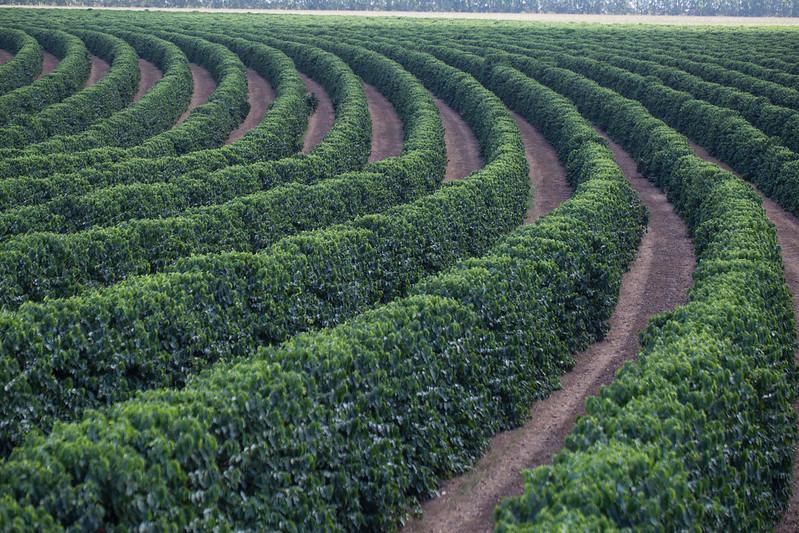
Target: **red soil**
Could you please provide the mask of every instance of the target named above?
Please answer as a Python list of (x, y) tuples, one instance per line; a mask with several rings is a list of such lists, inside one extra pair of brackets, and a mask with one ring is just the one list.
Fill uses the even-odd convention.
[(584, 401), (613, 379), (616, 371), (624, 362), (633, 359), (639, 347), (638, 334), (646, 325), (651, 316), (685, 302), (694, 264), (693, 250), (686, 227), (659, 190), (638, 173), (635, 162), (616, 143), (610, 143), (616, 160), (650, 212), (650, 227), (641, 244), (637, 257), (623, 279), (618, 303), (610, 321), (610, 330), (606, 338), (577, 355), (575, 368), (561, 378), (562, 388), (531, 407), (531, 420), (524, 426), (495, 436), (491, 441), (489, 450), (474, 469), (445, 483), (439, 497), (423, 504), (423, 515), (406, 525), (405, 532), (480, 532), (493, 530), (493, 510), (502, 498), (520, 494), (524, 488), (521, 470), (548, 463), (562, 447), (578, 416), (584, 413)]
[[(799, 219), (784, 210), (772, 200), (768, 198), (757, 190), (763, 200), (763, 207), (769, 220), (775, 225), (778, 239), (782, 254), (786, 281), (794, 300), (794, 312), (799, 316)], [(799, 531), (799, 448), (793, 464), (793, 494), (788, 507), (776, 529), (777, 533), (791, 533)], [(727, 170), (733, 172), (730, 166), (713, 157), (701, 146), (691, 143), (692, 148), (697, 156), (707, 161), (714, 163)], [(799, 412), (799, 401), (794, 406)], [(799, 362), (799, 352), (797, 352), (797, 362)]]
[(231, 133), (225, 144), (229, 144), (239, 139), (261, 122), (271, 104), (275, 98), (275, 94), (269, 82), (262, 77), (254, 70), (247, 68), (248, 92), (248, 100), (250, 105), (250, 109), (248, 114), (238, 128)]
[(331, 129), (335, 120), (335, 111), (332, 102), (324, 89), (316, 82), (300, 72), (300, 76), (304, 83), (308, 91), (314, 94), (318, 101), (317, 107), (313, 114), (309, 117), (308, 126), (305, 133), (302, 153), (307, 154), (311, 152)]
[(438, 107), (445, 132), (445, 140), (448, 162), (444, 180), (445, 182), (463, 178), (482, 167), (483, 163), (478, 141), (472, 131), (459, 114), (439, 99), (434, 97), (435, 102)]
[(58, 65), (60, 61), (57, 57), (47, 51), (43, 51), (43, 56), (42, 69), (40, 73), (37, 77), (37, 80), (46, 75), (52, 72)]
[(133, 99), (133, 102), (137, 102), (145, 95), (147, 91), (155, 85), (163, 76), (162, 72), (152, 63), (143, 59), (139, 59), (140, 79), (138, 90)]
[(12, 54), (5, 50), (0, 49), (0, 65), (4, 64), (10, 60), (14, 57), (13, 54)]
[(529, 174), (532, 187), (532, 200), (525, 217), (524, 224), (534, 223), (538, 218), (547, 214), (571, 196), (571, 189), (567, 181), (566, 172), (559, 160), (555, 151), (540, 132), (516, 113), (510, 112), (519, 128), (525, 148), (525, 152), (529, 167)]
[(85, 89), (94, 85), (106, 74), (110, 67), (110, 65), (105, 61), (93, 55), (91, 57), (91, 70), (88, 78), (84, 84)]
[(190, 68), (192, 73), (194, 88), (191, 100), (187, 109), (177, 120), (176, 125), (179, 125), (187, 119), (195, 108), (207, 102), (210, 96), (216, 88), (217, 84), (208, 70), (194, 63), (190, 63)]
[(404, 137), (403, 130), (403, 125), (393, 106), (376, 88), (371, 85), (363, 83), (372, 125), (372, 141), (369, 162), (376, 162), (402, 153)]

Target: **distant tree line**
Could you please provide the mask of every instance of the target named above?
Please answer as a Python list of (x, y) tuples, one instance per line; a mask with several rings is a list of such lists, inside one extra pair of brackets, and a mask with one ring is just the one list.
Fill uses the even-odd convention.
[(0, 4), (78, 6), (180, 8), (257, 8), (261, 9), (354, 10), (421, 11), (550, 13), (594, 14), (704, 15), (747, 16), (799, 16), (799, 0), (141, 0), (132, 2), (128, 0), (0, 0)]

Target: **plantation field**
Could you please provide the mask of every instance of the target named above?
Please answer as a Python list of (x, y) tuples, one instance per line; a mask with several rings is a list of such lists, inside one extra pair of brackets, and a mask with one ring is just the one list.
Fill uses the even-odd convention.
[(94, 10), (2, 9), (0, 24), (0, 530), (7, 531), (489, 531), (798, 531), (796, 312), (799, 302), (799, 58), (796, 29), (760, 27), (559, 24), (467, 20)]

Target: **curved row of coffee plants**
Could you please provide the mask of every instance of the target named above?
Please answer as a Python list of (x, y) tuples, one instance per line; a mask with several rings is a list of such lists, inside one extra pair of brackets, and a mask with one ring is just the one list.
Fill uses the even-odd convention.
[[(589, 44), (582, 42), (570, 42), (567, 46), (568, 53), (582, 57), (588, 56), (594, 60), (634, 72), (643, 76), (653, 76), (658, 78), (662, 83), (679, 91), (690, 93), (694, 98), (737, 111), (754, 126), (771, 136), (781, 137), (777, 142), (783, 143), (793, 151), (799, 151), (799, 111), (772, 104), (768, 100), (719, 83), (709, 82), (699, 77), (673, 67), (666, 66), (656, 63), (654, 54), (646, 55), (645, 51), (639, 54), (649, 59), (643, 60), (627, 55), (618, 54), (598, 44)], [(564, 43), (557, 40), (538, 40), (525, 47), (527, 53), (543, 50), (562, 52)], [(521, 43), (517, 40), (512, 42), (517, 46)], [(479, 42), (474, 44), (479, 49)]]
[[(159, 157), (165, 155), (180, 154), (221, 145), (246, 114), (249, 108), (247, 101), (247, 84), (244, 65), (238, 57), (224, 46), (195, 37), (184, 36), (176, 33), (164, 34), (155, 33), (155, 35), (173, 42), (185, 53), (189, 61), (195, 62), (207, 69), (218, 85), (208, 101), (192, 111), (191, 116), (178, 128), (173, 128), (132, 147), (125, 152), (126, 157)], [(6, 153), (7, 161), (13, 162), (15, 158), (25, 158), (26, 152), (17, 153)], [(79, 98), (97, 88), (99, 84), (80, 92), (72, 98)], [(138, 85), (138, 64), (135, 68), (137, 80), (127, 100), (131, 99)], [(86, 159), (78, 155), (71, 158), (81, 162)], [(98, 154), (93, 154), (92, 162), (97, 162)], [(118, 159), (121, 155), (117, 152), (111, 151)], [(34, 147), (33, 155), (38, 154)]]
[[(336, 323), (370, 306), (401, 294), (415, 281), (461, 258), (484, 250), (497, 235), (507, 231), (520, 222), (526, 203), (527, 166), (516, 127), (499, 101), (467, 76), (424, 55), (407, 53), (405, 59), (428, 86), (451, 87), (450, 103), (464, 110), (482, 139), (488, 164), (484, 169), (465, 180), (405, 206), (357, 219), (350, 224), (288, 238), (263, 252), (199, 256), (180, 262), (167, 273), (133, 279), (86, 296), (40, 304), (27, 304), (0, 319), (5, 320), (4, 377), (8, 392), (18, 398), (3, 425), (4, 448), (32, 426), (48, 426), (54, 418), (73, 416), (86, 407), (128, 396), (133, 390), (167, 384), (179, 385), (188, 374), (216, 359), (237, 355), (260, 344), (280, 341), (297, 331)], [(90, 339), (102, 336), (104, 348), (97, 353)], [(12, 369), (20, 364), (29, 369), (23, 376)], [(147, 337), (130, 336), (131, 328)], [(62, 365), (51, 357), (58, 352)], [(89, 326), (85, 317), (94, 316)], [(439, 133), (436, 145), (443, 145)], [(51, 341), (38, 342), (48, 335)]]
[[(653, 319), (642, 335), (641, 354), (588, 404), (553, 463), (525, 473), (525, 493), (502, 502), (495, 514), (497, 530), (762, 530), (771, 528), (788, 501), (796, 442), (796, 323), (775, 231), (750, 184), (697, 157), (677, 128), (736, 168), (789, 211), (797, 212), (795, 181), (794, 34), (789, 30), (573, 26), (422, 20), (0, 9), (0, 46), (28, 67), (0, 67), (0, 112), (15, 98), (29, 106), (0, 123), (0, 259), (0, 530), (258, 530), (313, 531), (396, 530), (421, 501), (435, 496), (441, 480), (471, 468), (495, 434), (524, 424), (535, 401), (548, 397), (582, 351), (606, 335), (623, 280), (646, 230), (647, 213), (597, 127), (621, 145), (668, 198), (689, 226), (698, 259), (688, 303)], [(510, 109), (542, 133), (564, 168), (574, 196), (532, 225), (519, 227), (531, 202), (531, 175), (521, 134)], [(449, 157), (435, 96), (455, 110), (475, 135), (485, 166), (465, 178), (442, 184)], [(371, 84), (394, 107), (404, 135), (401, 154), (371, 164), (372, 121), (389, 120), (379, 112), (371, 117), (363, 83)], [(308, 154), (299, 153), (315, 104), (299, 73), (320, 84), (335, 107), (332, 128)], [(247, 67), (257, 72), (276, 92), (262, 120), (242, 138), (222, 146), (248, 112)], [(218, 85), (208, 101), (177, 125), (193, 93), (189, 61), (206, 67)], [(154, 64), (164, 76), (136, 103), (140, 57)], [(85, 88), (90, 54), (108, 61), (111, 70), (92, 88)], [(61, 59), (55, 72), (36, 80), (44, 49)], [(96, 109), (80, 111), (90, 98), (101, 101)]]
[(4, 28), (0, 33), (0, 48), (13, 55), (13, 59), (0, 66), (0, 95), (30, 83), (41, 70), (42, 58), (42, 51), (41, 46), (35, 38), (21, 31), (8, 28)]
[(123, 40), (108, 34), (91, 31), (74, 31), (73, 34), (80, 38), (87, 48), (89, 52), (110, 64), (110, 70), (95, 84), (35, 114), (14, 116), (0, 132), (0, 156), (7, 157), (14, 155), (7, 148), (23, 147), (53, 135), (71, 133), (82, 130), (94, 121), (104, 118), (128, 105), (136, 91), (139, 83), (139, 74), (138, 57), (134, 49)]
[[(135, 219), (125, 224), (64, 235), (41, 233), (13, 239), (0, 246), (0, 283), (3, 308), (15, 307), (24, 301), (75, 295), (86, 288), (112, 284), (129, 276), (158, 272), (179, 258), (193, 254), (238, 251), (254, 252), (267, 248), (286, 235), (346, 221), (358, 215), (382, 211), (395, 204), (407, 202), (435, 188), (440, 180), (444, 165), (443, 141), (437, 110), (421, 84), (393, 62), (353, 47), (338, 47), (339, 55), (349, 60), (363, 78), (373, 83), (393, 103), (404, 123), (406, 134), (403, 156), (368, 165), (362, 172), (350, 172), (312, 184), (306, 175), (298, 175), (292, 184), (280, 186), (289, 176), (262, 171), (251, 180), (246, 167), (233, 167), (219, 173), (216, 199), (230, 197), (222, 188), (225, 184), (230, 192), (245, 191), (249, 179), (251, 190), (266, 189), (216, 205), (190, 210), (181, 215), (163, 219)], [(357, 97), (359, 113), (361, 108), (359, 82), (351, 78), (344, 88)], [(340, 117), (347, 117), (347, 107), (340, 105)], [(175, 181), (176, 187), (186, 186), (187, 180)], [(329, 135), (326, 144), (336, 140), (336, 134)], [(353, 140), (344, 138), (338, 148)], [(275, 162), (287, 169), (286, 162)], [(211, 176), (200, 181), (207, 184)]]
[[(676, 90), (661, 83), (659, 78), (643, 75), (617, 67), (613, 62), (604, 62), (587, 56), (535, 48), (531, 49), (511, 45), (499, 44), (502, 49), (519, 54), (532, 55), (588, 76), (604, 85), (621, 92), (625, 96), (636, 99), (646, 106), (648, 110), (715, 154), (753, 182), (766, 194), (791, 213), (799, 215), (799, 154), (780, 144), (780, 139), (770, 137), (752, 125), (739, 114), (695, 98), (690, 93)], [(792, 137), (799, 134), (799, 123), (795, 118), (784, 124), (784, 137)], [(482, 49), (477, 46), (468, 46), (473, 53)], [(501, 51), (495, 58), (501, 61)]]
[[(503, 505), (498, 513), (500, 529), (529, 522), (542, 530), (562, 528), (592, 529), (653, 527), (671, 530), (695, 527), (714, 530), (763, 528), (770, 523), (790, 492), (790, 475), (796, 429), (793, 409), (795, 329), (791, 298), (786, 288), (776, 236), (752, 190), (733, 175), (695, 157), (685, 139), (648, 114), (645, 108), (569, 71), (527, 58), (511, 61), (531, 75), (573, 98), (582, 110), (628, 149), (651, 179), (664, 189), (691, 227), (698, 260), (688, 304), (658, 317), (644, 334), (643, 351), (598, 398), (588, 402), (588, 415), (582, 419), (553, 467), (539, 467), (528, 476), (525, 495)], [(613, 497), (598, 487), (614, 487)], [(598, 490), (586, 492), (586, 483)]]
[(187, 58), (178, 46), (152, 35), (114, 30), (112, 34), (122, 39), (135, 49), (138, 57), (154, 64), (162, 74), (160, 81), (136, 103), (125, 107), (106, 118), (92, 123), (81, 132), (69, 135), (56, 135), (45, 141), (26, 147), (25, 152), (35, 154), (56, 154), (60, 152), (78, 152), (106, 146), (131, 147), (151, 136), (170, 128), (187, 107), (192, 93), (192, 77)]
[[(600, 137), (561, 97), (510, 71), (502, 83), (514, 81), (531, 95), (513, 105), (539, 124), (568, 159), (569, 177), (578, 188), (575, 199), (535, 226), (514, 233), (480, 259), (467, 262), (414, 288), (414, 295), (332, 330), (302, 336), (282, 347), (264, 351), (238, 364), (221, 364), (179, 392), (158, 391), (90, 417), (77, 426), (59, 426), (49, 438), (55, 442), (67, 427), (77, 436), (102, 418), (115, 420), (105, 427), (127, 427), (126, 431), (102, 431), (100, 442), (122, 447), (148, 471), (149, 459), (135, 451), (139, 434), (171, 427), (184, 427), (192, 443), (175, 473), (140, 480), (170, 500), (152, 499), (140, 512), (126, 506), (114, 509), (131, 519), (118, 522), (123, 528), (154, 517), (153, 525), (164, 527), (245, 527), (254, 515), (262, 519), (258, 527), (279, 529), (376, 528), (391, 526), (416, 497), (429, 495), (441, 474), (463, 469), (483, 448), (490, 434), (522, 421), (528, 403), (554, 386), (554, 377), (570, 365), (563, 355), (581, 348), (599, 336), (612, 307), (624, 267), (631, 260), (643, 230), (644, 213)], [(107, 517), (96, 490), (90, 514), (67, 508), (56, 520), (90, 529)], [(193, 484), (182, 472), (196, 471), (220, 489), (192, 501)], [(431, 72), (438, 63), (422, 55), (394, 50), (409, 65), (421, 62), (418, 73)], [(166, 393), (175, 410), (140, 424), (135, 412), (159, 412)], [(77, 492), (91, 483), (90, 476), (53, 483), (52, 487), (70, 482)], [(18, 475), (21, 461), (12, 455), (4, 475)], [(273, 465), (268, 479), (249, 477), (268, 463)], [(113, 468), (121, 476), (130, 479), (131, 468)], [(55, 459), (62, 441), (48, 449)], [(302, 450), (291, 443), (304, 434)], [(372, 401), (374, 386), (384, 393)], [(121, 501), (106, 492), (105, 501)], [(37, 519), (47, 520), (45, 507)], [(245, 382), (264, 384), (254, 389)]]
[[(107, 150), (91, 150), (77, 157), (70, 153), (64, 158), (54, 155), (47, 158), (29, 158), (20, 163), (29, 171), (31, 159), (38, 168), (37, 176), (47, 168), (61, 168), (68, 158), (68, 168), (90, 166), (74, 172), (45, 173), (45, 177), (22, 177), (0, 180), (0, 208), (41, 203), (57, 197), (84, 195), (97, 190), (122, 184), (167, 182), (191, 171), (204, 171), (209, 172), (244, 163), (289, 157), (297, 151), (310, 108), (305, 89), (290, 58), (277, 49), (238, 39), (224, 39), (227, 46), (242, 53), (246, 63), (272, 82), (276, 97), (263, 121), (241, 139), (229, 145), (215, 149), (195, 151), (185, 155), (153, 158), (124, 157), (124, 152), (111, 152)], [(338, 71), (344, 67), (318, 57), (313, 50), (305, 50), (304, 55), (317, 58), (305, 66), (309, 74), (318, 78), (334, 80), (339, 78)], [(160, 86), (168, 81), (165, 76), (151, 92), (159, 91), (157, 97), (169, 98), (169, 91), (160, 92)], [(97, 159), (105, 160), (107, 154), (123, 157), (121, 161), (110, 163), (96, 163)], [(335, 95), (341, 91), (336, 86), (328, 84), (327, 90)], [(182, 73), (184, 66), (191, 84), (187, 65), (181, 64), (181, 79), (176, 82), (182, 86)], [(304, 166), (302, 171), (309, 175), (314, 167)], [(347, 154), (338, 149), (339, 156), (343, 157)], [(48, 161), (45, 169), (39, 163)], [(158, 101), (152, 111), (157, 112)], [(354, 142), (356, 138), (341, 140)], [(306, 158), (309, 164), (315, 158)], [(143, 120), (149, 120), (149, 114)]]
[(177, 44), (191, 61), (195, 61), (209, 71), (218, 85), (207, 102), (194, 109), (189, 117), (178, 127), (167, 130), (127, 149), (103, 149), (86, 152), (39, 155), (14, 154), (10, 157), (4, 158), (1, 171), (4, 176), (38, 175), (69, 170), (77, 170), (99, 162), (116, 161), (123, 158), (155, 158), (178, 155), (215, 147), (222, 144), (248, 111), (247, 88), (244, 65), (235, 54), (222, 45), (210, 42), (200, 38), (173, 33), (164, 35), (155, 31), (155, 35)]
[[(302, 156), (294, 157), (289, 160), (263, 161), (250, 165), (231, 166), (212, 173), (196, 170), (166, 182), (125, 184), (95, 190), (86, 194), (61, 196), (45, 203), (8, 210), (0, 214), (0, 239), (6, 239), (10, 236), (38, 231), (67, 233), (100, 226), (107, 226), (134, 219), (174, 216), (192, 207), (220, 203), (233, 198), (272, 187), (276, 183), (290, 181), (294, 178), (310, 182), (321, 173), (333, 173), (359, 168), (366, 162), (369, 149), (369, 119), (365, 96), (358, 78), (339, 60), (342, 67), (348, 71), (349, 77), (340, 94), (332, 97), (343, 102), (336, 125), (315, 150), (311, 158)], [(318, 167), (320, 161), (330, 167), (310, 170), (315, 162)]]
[[(765, 529), (790, 493), (789, 481), (795, 434), (793, 413), (795, 325), (773, 228), (768, 225), (758, 199), (734, 176), (696, 158), (685, 141), (647, 113), (645, 108), (570, 72), (527, 57), (509, 56), (502, 58), (574, 99), (584, 113), (625, 145), (646, 172), (669, 196), (691, 225), (700, 260), (689, 305), (657, 319), (646, 332), (643, 356), (657, 359), (650, 367), (631, 369), (587, 409), (592, 418), (583, 420), (562, 458), (556, 458), (555, 467), (542, 467), (529, 475), (526, 495), (504, 504), (498, 513), (499, 530), (510, 530), (512, 525), (543, 530), (598, 530), (651, 527), (673, 530), (695, 527), (712, 530)], [(478, 57), (439, 47), (435, 50), (478, 71), (489, 71)], [(729, 388), (730, 368), (737, 374), (732, 393), (709, 402), (715, 383)], [(688, 364), (707, 366), (686, 382)], [(705, 393), (682, 405), (698, 388), (691, 383), (701, 383)], [(667, 417), (662, 426), (653, 425), (653, 415)], [(685, 362), (677, 356), (688, 348), (693, 352)], [(501, 63), (500, 56), (490, 55), (488, 65)], [(643, 439), (650, 439), (645, 452), (639, 450)], [(629, 464), (619, 464), (619, 459), (630, 457)], [(610, 498), (602, 488), (612, 487)], [(702, 338), (701, 350), (693, 344)], [(682, 423), (678, 434), (674, 421)], [(703, 432), (698, 444), (695, 432)], [(753, 472), (752, 463), (761, 467)]]
[[(793, 36), (783, 32), (770, 35), (761, 31), (745, 32), (720, 28), (713, 32), (706, 30), (692, 32), (654, 31), (650, 28), (640, 29), (627, 27), (620, 32), (611, 28), (597, 26), (591, 31), (581, 32), (581, 42), (604, 45), (608, 51), (629, 53), (643, 59), (651, 59), (653, 55), (662, 55), (691, 60), (700, 75), (735, 76), (742, 73), (764, 80), (772, 81), (795, 89), (795, 76), (799, 71), (794, 63), (797, 54), (793, 47)], [(530, 42), (540, 37), (546, 40), (553, 36), (551, 31), (526, 33), (522, 40)], [(726, 74), (718, 70), (719, 65), (728, 69)], [(556, 37), (564, 39), (567, 30)], [(747, 78), (748, 82), (758, 85), (755, 80)], [(511, 32), (505, 36), (514, 36)]]
[(0, 126), (8, 125), (11, 120), (24, 115), (38, 112), (49, 105), (60, 101), (78, 91), (88, 77), (90, 69), (89, 53), (84, 44), (78, 37), (59, 30), (53, 31), (22, 27), (25, 32), (37, 39), (43, 48), (58, 58), (60, 62), (54, 71), (28, 85), (23, 86), (0, 96)]
[[(585, 58), (568, 57), (557, 60), (560, 65), (585, 74), (607, 86), (615, 89), (629, 97), (636, 97), (654, 114), (704, 146), (753, 182), (766, 194), (791, 213), (799, 215), (799, 154), (779, 144), (779, 140), (770, 137), (751, 125), (746, 119), (735, 113), (694, 98), (690, 94), (672, 89), (645, 77)], [(795, 127), (789, 123), (788, 128)]]

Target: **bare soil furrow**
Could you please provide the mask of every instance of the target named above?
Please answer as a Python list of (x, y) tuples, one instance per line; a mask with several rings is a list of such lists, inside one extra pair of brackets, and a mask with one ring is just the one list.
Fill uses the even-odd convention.
[(229, 144), (241, 138), (248, 132), (259, 124), (264, 117), (269, 107), (275, 99), (275, 93), (268, 81), (258, 74), (255, 70), (248, 68), (247, 71), (248, 93), (248, 98), (250, 109), (248, 114), (238, 128), (231, 133), (225, 144)]
[(463, 178), (482, 167), (483, 162), (478, 141), (470, 128), (459, 114), (438, 98), (433, 97), (438, 107), (445, 132), (445, 142), (448, 161), (444, 181), (450, 181)]
[(90, 87), (96, 84), (106, 74), (110, 67), (110, 66), (107, 62), (96, 56), (92, 55), (91, 58), (91, 68), (88, 78), (84, 84), (84, 88)]
[(540, 132), (516, 112), (511, 113), (521, 133), (529, 168), (529, 175), (533, 189), (532, 194), (532, 200), (525, 217), (524, 224), (534, 223), (538, 218), (547, 214), (571, 196), (571, 189), (568, 183), (565, 169), (561, 164), (555, 151)]
[(178, 119), (175, 125), (180, 125), (190, 116), (192, 111), (197, 107), (207, 102), (213, 92), (218, 85), (208, 70), (198, 64), (190, 63), (190, 67), (193, 79), (193, 93), (188, 107)]
[(333, 126), (335, 119), (335, 112), (334, 107), (330, 98), (322, 86), (304, 74), (299, 73), (308, 91), (314, 94), (317, 98), (318, 104), (313, 114), (309, 117), (308, 124), (304, 137), (303, 148), (302, 153), (307, 154), (313, 150), (330, 130)]
[(401, 155), (404, 137), (403, 130), (403, 125), (394, 107), (374, 86), (363, 83), (372, 125), (372, 141), (369, 162), (380, 161), (389, 157)]
[(493, 530), (493, 511), (502, 498), (520, 494), (524, 488), (521, 470), (548, 463), (562, 447), (578, 416), (584, 413), (585, 399), (599, 392), (601, 386), (610, 382), (623, 363), (633, 359), (639, 347), (638, 336), (652, 315), (685, 303), (695, 261), (692, 247), (686, 226), (676, 214), (663, 193), (639, 173), (632, 158), (612, 141), (610, 145), (618, 163), (650, 211), (650, 227), (641, 244), (636, 258), (623, 279), (618, 302), (610, 322), (610, 328), (607, 337), (576, 356), (576, 367), (560, 379), (562, 387), (547, 398), (533, 405), (529, 422), (520, 428), (499, 434), (492, 439), (487, 453), (472, 470), (445, 483), (439, 497), (423, 504), (423, 516), (411, 521), (405, 528), (405, 532), (483, 532)]
[(138, 61), (140, 72), (140, 80), (138, 89), (136, 94), (134, 95), (133, 102), (137, 102), (164, 76), (158, 67), (149, 61), (140, 58)]
[(50, 53), (44, 50), (43, 54), (42, 69), (40, 73), (37, 77), (37, 80), (50, 73), (57, 67), (60, 61), (57, 57)]

